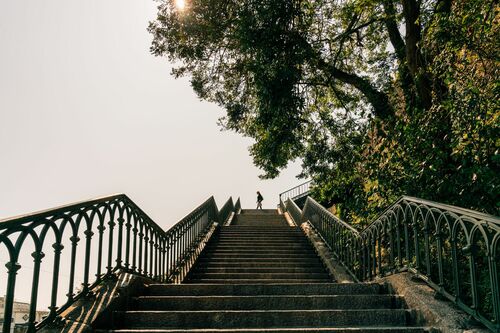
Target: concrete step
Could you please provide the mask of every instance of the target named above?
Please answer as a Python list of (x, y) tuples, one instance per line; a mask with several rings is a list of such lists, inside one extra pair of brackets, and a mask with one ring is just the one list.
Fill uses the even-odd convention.
[(319, 266), (305, 267), (226, 267), (196, 266), (190, 274), (209, 273), (284, 273), (324, 273), (325, 271), (324, 266)]
[(216, 252), (218, 253), (211, 252), (204, 253), (202, 258), (210, 259), (212, 261), (218, 261), (223, 260), (227, 258), (236, 258), (240, 261), (247, 261), (247, 259), (256, 258), (264, 258), (268, 259), (279, 258), (283, 260), (286, 260), (290, 258), (311, 259), (317, 259), (317, 255), (313, 253), (286, 253), (282, 252), (278, 253), (271, 253), (267, 252), (259, 253), (255, 253), (243, 252), (244, 253)]
[(225, 226), (221, 226), (220, 229), (222, 231), (226, 230), (237, 231), (246, 231), (251, 230), (260, 231), (264, 232), (272, 230), (295, 231), (301, 231), (300, 227), (296, 226), (290, 226), (289, 224), (277, 225), (271, 225), (267, 227), (257, 227), (249, 225), (242, 225), (230, 224), (232, 225)]
[(272, 310), (204, 311), (131, 311), (115, 312), (113, 317), (114, 327), (141, 328), (247, 328), (272, 327), (317, 327), (334, 326), (338, 327), (359, 326), (405, 326), (410, 320), (410, 311), (401, 309), (372, 309), (368, 310)]
[(302, 247), (304, 246), (296, 247), (292, 246), (282, 247), (268, 247), (270, 248), (262, 247), (244, 247), (232, 249), (227, 247), (207, 246), (206, 251), (208, 252), (212, 252), (216, 251), (222, 253), (237, 253), (241, 252), (243, 253), (252, 252), (256, 253), (269, 252), (277, 253), (284, 252), (295, 252), (293, 253), (309, 252), (314, 253), (312, 247)]
[(221, 256), (220, 260), (214, 260), (217, 258), (214, 256), (210, 257), (200, 257), (196, 263), (211, 264), (220, 264), (231, 263), (236, 264), (251, 263), (258, 264), (258, 263), (275, 265), (280, 264), (293, 264), (302, 265), (310, 263), (313, 264), (321, 263), (321, 260), (317, 257), (306, 258), (286, 257), (259, 258), (234, 257), (234, 258), (229, 257), (223, 258)]
[(245, 250), (250, 249), (290, 249), (294, 248), (299, 249), (307, 249), (312, 250), (311, 244), (307, 243), (273, 243), (269, 242), (267, 243), (263, 243), (233, 244), (218, 243), (208, 244), (206, 248), (215, 249), (227, 249), (229, 250), (234, 249), (236, 250), (241, 249)]
[(203, 251), (203, 256), (238, 256), (242, 257), (261, 256), (272, 257), (276, 255), (285, 257), (289, 255), (294, 256), (300, 256), (313, 257), (317, 254), (310, 250), (294, 249), (271, 249), (261, 250), (257, 249), (239, 250), (230, 251), (232, 250), (209, 249), (205, 250), (207, 251)]
[(246, 215), (250, 214), (259, 215), (265, 215), (270, 214), (275, 215), (279, 215), (279, 214), (277, 209), (242, 209), (239, 215)]
[(211, 268), (215, 269), (220, 268), (228, 268), (235, 269), (240, 268), (244, 269), (251, 268), (308, 268), (324, 267), (322, 263), (319, 260), (312, 263), (308, 261), (300, 262), (292, 262), (266, 261), (253, 261), (243, 262), (239, 261), (233, 262), (234, 261), (218, 262), (207, 262), (209, 261), (198, 262), (195, 267), (198, 268)]
[(360, 295), (372, 295), (385, 294), (387, 291), (385, 286), (375, 283), (352, 283), (346, 284), (334, 283), (322, 284), (312, 283), (308, 285), (288, 283), (286, 284), (281, 284), (277, 282), (271, 285), (260, 285), (255, 283), (241, 284), (216, 285), (212, 284), (195, 284), (191, 285), (179, 284), (152, 284), (147, 287), (145, 291), (145, 295), (170, 296), (185, 296), (229, 295), (240, 296), (263, 295)]
[(254, 272), (244, 273), (240, 272), (232, 273), (215, 273), (200, 271), (196, 271), (189, 275), (190, 279), (239, 279), (237, 280), (246, 279), (274, 279), (272, 278), (281, 279), (328, 279), (329, 275), (324, 271), (320, 273), (312, 272), (279, 273), (277, 272)]
[(257, 295), (255, 296), (146, 296), (139, 297), (134, 300), (134, 309), (142, 311), (159, 311), (173, 310), (182, 311), (215, 310), (309, 310), (329, 309), (331, 310), (344, 309), (389, 309), (400, 308), (402, 304), (401, 298), (396, 296), (388, 295), (336, 295), (332, 296), (320, 295)]
[(363, 327), (341, 328), (330, 327), (310, 328), (300, 327), (302, 328), (258, 328), (250, 329), (246, 328), (216, 329), (128, 329), (106, 330), (94, 330), (98, 333), (157, 333), (297, 333), (301, 332), (314, 333), (430, 333), (429, 329), (421, 327)]
[(286, 284), (291, 283), (298, 284), (325, 283), (330, 283), (335, 282), (331, 279), (322, 279), (324, 280), (316, 279), (280, 279), (276, 278), (268, 279), (258, 279), (254, 278), (250, 279), (236, 279), (191, 279), (182, 282), (188, 284), (248, 284), (252, 283), (265, 284)]
[(264, 242), (281, 242), (298, 241), (302, 240), (303, 241), (308, 241), (303, 234), (289, 235), (262, 235), (258, 236), (253, 234), (243, 235), (240, 234), (238, 235), (219, 234), (214, 236), (213, 240), (219, 242), (235, 242), (246, 241), (251, 242), (249, 241)]

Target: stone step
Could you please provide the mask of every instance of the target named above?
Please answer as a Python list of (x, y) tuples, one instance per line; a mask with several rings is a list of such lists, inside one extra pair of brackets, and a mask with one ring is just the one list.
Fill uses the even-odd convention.
[(250, 329), (246, 328), (216, 329), (128, 329), (106, 330), (94, 330), (98, 333), (158, 333), (297, 333), (301, 332), (314, 333), (429, 333), (430, 329), (419, 327), (363, 327), (341, 328), (328, 327), (314, 328), (308, 328), (302, 327), (300, 328), (258, 328)]
[(225, 231), (229, 230), (234, 231), (247, 231), (252, 230), (257, 231), (268, 232), (272, 230), (293, 231), (301, 231), (300, 227), (296, 226), (291, 226), (288, 224), (272, 225), (268, 226), (260, 227), (249, 225), (242, 225), (233, 224), (226, 226), (222, 226), (220, 227), (220, 231)]
[(272, 243), (263, 243), (233, 244), (217, 243), (209, 244), (204, 248), (215, 249), (226, 249), (230, 250), (233, 249), (237, 250), (241, 249), (245, 250), (250, 249), (295, 249), (293, 248), (302, 249), (307, 249), (312, 250), (311, 244), (307, 243)]
[(251, 221), (247, 222), (235, 222), (235, 226), (245, 226), (260, 227), (277, 226), (281, 226), (285, 224), (286, 222), (275, 223), (263, 222), (254, 221)]
[(279, 258), (283, 260), (286, 260), (290, 258), (311, 259), (317, 259), (317, 255), (313, 253), (274, 253), (272, 254), (268, 252), (258, 253), (251, 253), (247, 252), (241, 253), (233, 253), (227, 252), (223, 253), (219, 252), (216, 253), (212, 252), (207, 252), (203, 254), (202, 259), (209, 259), (212, 261), (218, 261), (223, 260), (227, 258), (236, 258), (242, 261), (247, 261), (247, 259), (256, 258), (264, 258), (268, 259)]
[(196, 271), (189, 275), (191, 279), (251, 279), (274, 279), (272, 278), (281, 279), (328, 279), (329, 275), (323, 271), (324, 272), (319, 273), (307, 272), (283, 273), (275, 272), (254, 272), (244, 273), (240, 272), (232, 273), (215, 273), (199, 271)]
[(286, 265), (293, 265), (322, 264), (321, 260), (318, 257), (314, 258), (284, 258), (280, 257), (264, 258), (238, 258), (240, 257), (221, 259), (213, 262), (213, 257), (210, 258), (206, 257), (200, 257), (196, 263), (208, 265), (214, 264), (218, 265), (233, 264), (239, 265), (246, 264), (268, 264), (277, 265), (281, 264)]
[(139, 297), (134, 300), (134, 309), (142, 311), (152, 310), (157, 311), (175, 310), (180, 311), (217, 310), (308, 310), (328, 309), (332, 310), (343, 309), (394, 309), (402, 306), (401, 298), (397, 296), (387, 295), (336, 295), (332, 296), (320, 295), (258, 295), (254, 296), (147, 296)]
[(118, 311), (114, 313), (113, 320), (114, 327), (141, 328), (246, 328), (273, 327), (317, 327), (334, 326), (338, 327), (357, 326), (387, 326), (391, 325), (404, 326), (410, 321), (411, 316), (409, 310), (397, 309), (371, 309), (369, 310), (272, 310), (204, 311)]
[(268, 267), (264, 266), (252, 267), (224, 267), (202, 266), (197, 266), (193, 269), (192, 273), (201, 273), (199, 272), (208, 273), (261, 273), (265, 272), (280, 273), (304, 273), (308, 272), (313, 273), (322, 273), (325, 271), (323, 266), (317, 265), (318, 266), (300, 267)]
[(291, 263), (273, 263), (265, 262), (267, 263), (251, 262), (239, 262), (235, 263), (229, 262), (212, 262), (208, 263), (205, 262), (201, 263), (197, 263), (194, 269), (233, 269), (273, 269), (277, 268), (296, 269), (317, 269), (315, 268), (323, 269), (324, 265), (320, 262), (314, 263), (305, 263), (301, 264)]
[(201, 254), (208, 257), (217, 255), (218, 256), (247, 256), (264, 255), (268, 257), (272, 257), (276, 255), (281, 256), (285, 256), (289, 255), (294, 256), (317, 256), (313, 251), (304, 249), (293, 249), (265, 249), (261, 250), (257, 249), (237, 250), (232, 251), (223, 249), (208, 249)]
[(171, 296), (185, 296), (229, 295), (240, 296), (263, 295), (360, 295), (375, 295), (387, 293), (386, 286), (375, 283), (354, 283), (344, 284), (336, 283), (320, 284), (312, 283), (308, 285), (296, 284), (280, 284), (278, 282), (272, 285), (261, 285), (253, 283), (243, 284), (236, 284), (234, 283), (226, 285), (200, 284), (185, 285), (183, 284), (151, 284), (145, 289), (146, 295)]
[(282, 235), (277, 235), (275, 236), (271, 235), (257, 236), (253, 234), (249, 235), (229, 235), (223, 234), (225, 235), (220, 235), (214, 236), (213, 240), (219, 242), (235, 242), (244, 241), (248, 242), (252, 241), (259, 242), (281, 242), (298, 241), (302, 241), (306, 242), (308, 241), (304, 236), (300, 234), (288, 236)]
[(266, 284), (283, 284), (288, 283), (301, 284), (322, 283), (326, 283), (324, 284), (335, 282), (331, 279), (322, 279), (324, 280), (316, 279), (280, 279), (276, 278), (266, 279), (258, 279), (254, 278), (250, 279), (236, 279), (190, 279), (182, 282), (188, 284), (247, 284), (251, 283)]
[(274, 214), (279, 215), (278, 210), (276, 209), (242, 209), (240, 213), (241, 214)]

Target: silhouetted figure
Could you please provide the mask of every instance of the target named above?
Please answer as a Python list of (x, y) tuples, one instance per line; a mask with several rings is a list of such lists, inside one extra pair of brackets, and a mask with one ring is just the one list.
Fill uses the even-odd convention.
[(259, 191), (257, 191), (257, 209), (262, 209), (262, 202), (264, 198), (263, 197)]

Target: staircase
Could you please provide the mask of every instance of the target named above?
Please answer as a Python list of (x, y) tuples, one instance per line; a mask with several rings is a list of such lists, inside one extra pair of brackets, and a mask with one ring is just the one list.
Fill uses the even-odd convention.
[(385, 286), (374, 283), (339, 284), (332, 280), (312, 246), (299, 227), (290, 227), (285, 219), (274, 210), (244, 210), (235, 216), (231, 225), (220, 227), (212, 237), (188, 275), (183, 284), (152, 284), (147, 287), (144, 295), (134, 298), (127, 310), (114, 312), (108, 327), (102, 327), (96, 331), (122, 333), (143, 332), (147, 333), (200, 332), (206, 333), (225, 332), (335, 332), (339, 333), (356, 332), (379, 332), (407, 333), (428, 332), (425, 328), (411, 327), (413, 314), (404, 307), (404, 302), (399, 296), (389, 294)]

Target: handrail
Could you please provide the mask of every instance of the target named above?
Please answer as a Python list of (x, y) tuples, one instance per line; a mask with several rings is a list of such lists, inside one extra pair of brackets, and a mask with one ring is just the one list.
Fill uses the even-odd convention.
[(241, 210), (241, 204), (239, 196), (235, 204), (234, 209), (235, 214), (239, 214)]
[[(299, 198), (303, 197), (309, 194), (310, 188), (312, 184), (312, 180), (308, 180), (310, 181), (305, 182), (279, 194), (279, 199), (280, 203), (282, 203), (286, 202), (286, 200), (290, 199), (295, 200)], [(283, 206), (280, 208), (284, 208)]]
[(219, 220), (221, 224), (224, 224), (226, 222), (230, 215), (234, 210), (234, 206), (233, 202), (232, 197), (230, 197), (221, 209), (219, 213)]
[(431, 287), (496, 333), (500, 332), (500, 218), (462, 208), (407, 196), (403, 196), (381, 214), (362, 231), (357, 230), (347, 223), (336, 217), (308, 196), (300, 220), (310, 222), (341, 262), (356, 279), (361, 281), (370, 280), (377, 276), (383, 276), (406, 270), (410, 271), (426, 281)]
[[(79, 298), (90, 296), (93, 288), (106, 278), (113, 276), (116, 271), (123, 271), (133, 273), (161, 282), (173, 282), (179, 274), (184, 274), (184, 263), (192, 258), (192, 249), (198, 246), (203, 236), (210, 228), (215, 221), (219, 221), (219, 212), (212, 196), (167, 231), (160, 227), (129, 198), (124, 193), (109, 196), (68, 205), (35, 213), (0, 220), (0, 246), (5, 246), (9, 256), (7, 264), (7, 282), (2, 333), (10, 332), (15, 292), (16, 276), (21, 267), (18, 262), (21, 256), (26, 256), (26, 249), (29, 245), (34, 251), (31, 255), (34, 260), (30, 306), (27, 332), (31, 333), (47, 325), (52, 325), (63, 311)], [(50, 246), (53, 260), (51, 271), (52, 275), (49, 314), (45, 319), (37, 324), (36, 315), (40, 277), (44, 259), (48, 255)], [(81, 291), (76, 292), (75, 265), (82, 263), (83, 278)], [(69, 262), (69, 269), (63, 272), (69, 277), (69, 283), (63, 292), (59, 278), (62, 272), (60, 268)], [(65, 303), (58, 307), (57, 298), (67, 290)], [(95, 272), (95, 280), (91, 282), (91, 274)], [(63, 251), (65, 244), (69, 251)]]
[(295, 224), (299, 226), (301, 223), (302, 212), (295, 202), (290, 198), (284, 204), (282, 201), (282, 207), (285, 207), (285, 211), (290, 215)]

